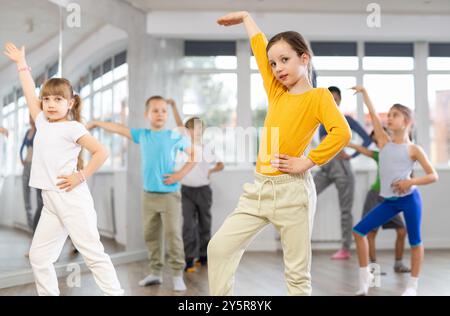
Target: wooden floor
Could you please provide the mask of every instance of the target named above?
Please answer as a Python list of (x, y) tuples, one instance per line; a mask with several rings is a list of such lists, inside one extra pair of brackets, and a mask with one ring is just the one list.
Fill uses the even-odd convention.
[[(30, 269), (29, 259), (24, 255), (28, 253), (31, 243), (31, 234), (23, 230), (1, 226), (0, 229), (0, 274), (23, 270)], [(79, 254), (74, 255), (72, 251), (73, 249), (72, 243), (68, 240), (65, 245), (58, 261), (58, 263), (66, 263), (78, 259)], [(112, 240), (107, 238), (102, 238), (102, 242), (105, 248), (106, 252), (110, 254), (117, 253), (124, 251), (124, 247)]]
[[(281, 253), (248, 252), (243, 257), (236, 276), (235, 295), (250, 296), (277, 296), (286, 295), (283, 273), (282, 258)], [(358, 269), (355, 254), (350, 261), (330, 261), (331, 252), (314, 252), (312, 268), (313, 284), (313, 296), (352, 296), (357, 289)], [(164, 281), (162, 285), (152, 286), (143, 288), (138, 286), (138, 282), (147, 272), (147, 260), (115, 267), (122, 285), (127, 295), (138, 296), (175, 295), (184, 296), (208, 296), (207, 268), (203, 268), (193, 273), (185, 274), (185, 280), (189, 291), (182, 293), (173, 293), (170, 275), (166, 272), (164, 276)], [(450, 295), (450, 251), (427, 251), (419, 288), (419, 295), (426, 296), (433, 296)], [(409, 274), (395, 274), (392, 269), (393, 261), (393, 252), (379, 252), (378, 259), (383, 271), (388, 274), (381, 277), (381, 288), (371, 289), (370, 295), (379, 296), (396, 296), (401, 294), (408, 280)], [(68, 288), (64, 279), (60, 279), (61, 294), (66, 296), (75, 295), (102, 295), (95, 283), (91, 274), (87, 273), (82, 275), (80, 288)], [(36, 295), (34, 284), (0, 290), (0, 296), (11, 295), (15, 296), (28, 295)]]

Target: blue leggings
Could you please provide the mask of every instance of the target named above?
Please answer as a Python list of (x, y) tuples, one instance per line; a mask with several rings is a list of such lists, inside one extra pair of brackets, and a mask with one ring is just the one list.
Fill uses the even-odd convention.
[(364, 237), (375, 228), (377, 228), (387, 222), (399, 213), (403, 211), (407, 229), (409, 242), (412, 248), (422, 245), (420, 226), (421, 228), (422, 203), (419, 191), (416, 188), (411, 194), (394, 200), (387, 199), (369, 212), (353, 229), (354, 232)]

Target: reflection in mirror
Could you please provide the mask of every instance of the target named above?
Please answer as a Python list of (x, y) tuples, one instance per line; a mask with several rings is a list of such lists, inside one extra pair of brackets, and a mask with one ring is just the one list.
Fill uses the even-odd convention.
[[(126, 47), (121, 30), (106, 26), (103, 22), (87, 16), (83, 17), (80, 27), (67, 26), (68, 12), (51, 1), (29, 0), (5, 1), (1, 0), (0, 23), (0, 35), (2, 50), (6, 41), (14, 42), (18, 47), (25, 46), (27, 58), (38, 93), (45, 81), (62, 75), (70, 79), (76, 93), (80, 95), (84, 103), (82, 117), (85, 122), (91, 119), (95, 108), (103, 109), (101, 119), (110, 119), (125, 123), (128, 111), (127, 106), (128, 88), (126, 56)], [(23, 94), (15, 66), (7, 57), (1, 54), (0, 61), (0, 170), (0, 289), (17, 284), (33, 282), (29, 256), (29, 252), (34, 232), (39, 222), (42, 206), (42, 191), (29, 187), (36, 127), (30, 116), (25, 98)], [(126, 142), (122, 139), (110, 139), (109, 143), (101, 140), (111, 154), (110, 163), (88, 181), (97, 214), (97, 225), (105, 251), (109, 255), (119, 254), (125, 250), (125, 239), (124, 221), (118, 208), (122, 208), (124, 195), (116, 192), (118, 187), (125, 181), (125, 158)], [(59, 266), (74, 262), (84, 262), (81, 255), (68, 237), (55, 264)], [(92, 44), (92, 39), (106, 29), (121, 36), (113, 36), (113, 43), (106, 43), (108, 49), (102, 49)], [(93, 77), (90, 69), (100, 65), (100, 73), (98, 78), (102, 81), (98, 90), (100, 98), (94, 100)], [(85, 56), (93, 57), (86, 61), (79, 57), (81, 47)], [(89, 154), (84, 153), (86, 163), (91, 158)], [(87, 43), (91, 43), (90, 47), (86, 48)], [(105, 64), (106, 59), (112, 62)], [(8, 137), (4, 135), (8, 130)]]

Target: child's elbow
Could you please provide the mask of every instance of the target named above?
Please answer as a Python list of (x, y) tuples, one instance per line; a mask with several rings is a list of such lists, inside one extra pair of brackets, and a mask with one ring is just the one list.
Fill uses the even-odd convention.
[(101, 156), (103, 161), (106, 161), (109, 157), (110, 156), (109, 151), (105, 148), (107, 147), (102, 146), (102, 147), (99, 151), (99, 156)]
[(349, 129), (344, 129), (344, 131), (342, 137), (343, 141), (343, 145), (344, 147), (348, 145), (350, 142), (352, 138), (352, 133), (350, 129), (348, 128)]
[(439, 181), (439, 176), (437, 172), (435, 172), (432, 174), (432, 178), (433, 182), (435, 182)]

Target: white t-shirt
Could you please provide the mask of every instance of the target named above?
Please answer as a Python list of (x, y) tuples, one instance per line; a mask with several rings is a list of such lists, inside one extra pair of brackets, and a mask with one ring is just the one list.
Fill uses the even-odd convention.
[[(197, 163), (191, 171), (181, 180), (181, 184), (186, 186), (193, 187), (198, 187), (205, 186), (210, 184), (210, 180), (208, 178), (208, 174), (213, 164), (215, 164), (220, 161), (216, 155), (213, 147), (209, 143), (203, 146), (195, 145), (196, 152), (202, 154), (201, 159), (197, 159)], [(187, 160), (187, 155), (184, 153), (185, 156), (180, 160), (184, 164)]]
[(77, 142), (81, 137), (89, 133), (83, 124), (75, 121), (56, 122), (52, 123), (48, 121), (43, 112), (40, 112), (36, 118), (35, 124), (37, 130), (34, 142), (34, 149), (32, 162), (31, 175), (29, 185), (35, 188), (45, 190), (63, 192), (55, 185), (62, 181), (56, 177), (73, 174), (77, 169), (78, 156), (81, 150), (81, 146)]

